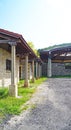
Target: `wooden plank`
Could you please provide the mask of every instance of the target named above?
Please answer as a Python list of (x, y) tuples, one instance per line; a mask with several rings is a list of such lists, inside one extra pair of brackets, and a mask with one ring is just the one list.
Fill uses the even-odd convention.
[(67, 63), (71, 62), (71, 60), (63, 60), (65, 61), (61, 60), (52, 60), (52, 63), (65, 63), (69, 62)]
[(15, 40), (12, 40), (8, 39), (10, 40), (0, 40), (1, 45), (2, 44), (5, 43), (9, 44), (14, 42), (14, 43), (19, 41)]
[(0, 40), (0, 43), (4, 44), (2, 43), (7, 43), (7, 45), (10, 41), (11, 43), (11, 40)]

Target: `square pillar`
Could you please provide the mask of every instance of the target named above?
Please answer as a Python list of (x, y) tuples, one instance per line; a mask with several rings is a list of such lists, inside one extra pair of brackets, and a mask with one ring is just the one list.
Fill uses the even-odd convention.
[(39, 78), (40, 78), (42, 74), (42, 70), (40, 62), (38, 65), (38, 74)]
[(52, 75), (52, 69), (51, 56), (51, 52), (49, 52), (48, 61), (48, 77), (51, 77)]
[(9, 87), (9, 95), (12, 96), (17, 97), (17, 93), (18, 93), (17, 89), (17, 85), (15, 80), (16, 76), (16, 43), (14, 42), (12, 42), (10, 43), (11, 47), (11, 85)]
[(40, 62), (38, 65), (38, 75), (40, 79)]
[(33, 84), (35, 79), (34, 78), (34, 60), (32, 60), (32, 80)]
[(24, 87), (28, 87), (29, 86), (28, 75), (28, 54), (26, 54), (25, 57), (25, 78)]
[(40, 63), (40, 78), (42, 75), (42, 65)]
[(36, 79), (38, 79), (38, 62), (36, 62)]

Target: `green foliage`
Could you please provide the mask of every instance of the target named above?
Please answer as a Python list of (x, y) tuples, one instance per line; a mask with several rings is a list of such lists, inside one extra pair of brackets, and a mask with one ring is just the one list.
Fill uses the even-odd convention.
[(24, 80), (21, 79), (18, 84), (18, 87), (22, 87), (24, 84)]
[(37, 56), (39, 56), (39, 52), (35, 49), (34, 44), (32, 42), (28, 42), (28, 44)]
[(59, 75), (57, 76), (53, 76), (50, 78), (71, 78), (71, 75), (65, 75), (63, 76)]
[[(19, 98), (10, 97), (8, 94), (8, 89), (6, 88), (0, 88), (0, 99), (1, 97), (0, 102), (0, 117), (5, 116), (7, 114), (13, 115), (14, 114), (19, 114), (20, 113), (22, 109), (21, 110), (21, 106), (29, 100), (34, 92), (35, 92), (37, 86), (42, 83), (42, 82), (46, 80), (46, 78), (41, 78), (37, 80), (36, 79), (35, 83), (30, 83), (30, 87), (26, 88), (22, 87), (24, 83), (24, 80), (20, 80), (18, 89), (19, 97)], [(25, 106), (24, 109), (27, 109), (29, 107)]]
[(0, 88), (0, 100), (2, 98), (6, 98), (8, 95), (8, 88)]
[(32, 42), (28, 42), (28, 44), (34, 51), (34, 47), (35, 48), (33, 43)]

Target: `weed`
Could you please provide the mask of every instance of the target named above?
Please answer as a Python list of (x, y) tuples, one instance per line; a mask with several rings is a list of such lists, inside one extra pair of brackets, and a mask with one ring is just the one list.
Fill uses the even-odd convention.
[[(37, 86), (42, 83), (42, 82), (46, 80), (46, 78), (41, 78), (37, 80), (35, 80), (35, 83), (30, 83), (30, 86), (32, 87), (25, 88), (21, 86), (24, 84), (24, 80), (21, 80), (18, 85), (19, 86), (18, 89), (18, 93), (20, 97), (21, 95), (21, 98), (10, 97), (8, 94), (8, 89), (6, 88), (0, 88), (0, 117), (4, 116), (8, 114), (13, 115), (14, 114), (18, 115), (21, 111), (21, 106), (27, 102), (31, 97), (32, 95), (35, 91)], [(26, 109), (30, 106), (26, 106), (22, 109)], [(34, 109), (34, 106), (33, 107)]]

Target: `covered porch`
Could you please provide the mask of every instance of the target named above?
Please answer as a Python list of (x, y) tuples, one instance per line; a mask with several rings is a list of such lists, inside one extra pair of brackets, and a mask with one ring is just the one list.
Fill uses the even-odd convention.
[[(25, 82), (23, 86), (26, 87), (28, 87), (29, 84), (28, 79), (29, 81), (28, 72), (28, 62), (29, 64), (31, 60), (32, 72), (32, 80), (34, 83), (34, 63), (41, 63), (41, 62), (40, 58), (37, 57), (33, 51), (29, 46), (25, 40), (22, 35), (15, 33), (2, 29), (0, 29), (0, 49), (1, 49), (0, 51), (2, 51), (1, 56), (2, 54), (2, 58), (1, 61), (2, 59), (1, 63), (3, 60), (5, 65), (5, 61), (6, 62), (6, 66), (4, 65), (3, 65), (4, 67), (2, 71), (3, 71), (3, 75), (0, 77), (2, 80), (3, 82), (3, 77), (6, 72), (6, 74), (4, 78), (5, 80), (7, 75), (9, 76), (7, 77), (11, 79), (11, 84), (9, 81), (9, 93), (12, 97), (13, 96), (17, 97), (18, 93), (17, 88), (17, 84), (21, 75), (20, 76), (21, 72), (20, 74), (21, 71), (20, 66), (23, 65), (22, 63), (24, 62), (24, 76)], [(8, 58), (7, 56), (7, 52), (9, 56)], [(5, 81), (4, 79), (4, 83), (5, 85)], [(5, 50), (5, 53), (2, 52), (4, 52)], [(37, 61), (39, 60), (40, 62)], [(4, 60), (3, 59), (4, 56)]]

